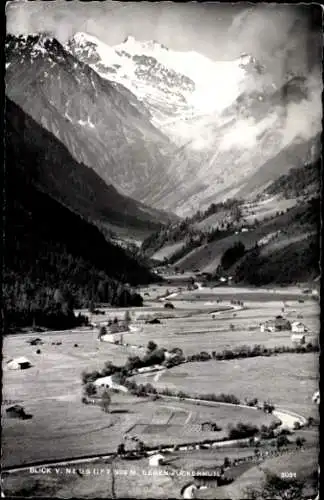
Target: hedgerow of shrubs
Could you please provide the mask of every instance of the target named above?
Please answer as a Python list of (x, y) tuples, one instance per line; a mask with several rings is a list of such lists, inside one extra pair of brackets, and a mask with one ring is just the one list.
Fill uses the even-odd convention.
[(301, 353), (318, 352), (319, 348), (318, 345), (310, 343), (305, 345), (289, 346), (276, 346), (271, 348), (260, 345), (248, 346), (239, 346), (231, 350), (227, 349), (219, 352), (213, 351), (211, 353), (204, 351), (187, 356), (186, 361), (189, 362), (215, 360), (228, 360), (239, 359), (262, 356), (271, 356), (284, 353)]
[[(235, 396), (231, 394), (212, 394), (204, 394), (192, 395), (183, 391), (179, 391), (173, 390), (169, 388), (165, 388), (161, 390), (160, 389), (159, 394), (166, 396), (176, 397), (184, 399), (189, 398), (195, 400), (210, 401), (217, 402), (221, 402), (233, 404), (240, 404), (240, 400)], [(130, 393), (139, 396), (145, 396), (153, 394), (157, 394), (157, 389), (149, 383), (145, 384), (138, 384), (133, 381), (126, 380), (124, 385), (128, 389)]]

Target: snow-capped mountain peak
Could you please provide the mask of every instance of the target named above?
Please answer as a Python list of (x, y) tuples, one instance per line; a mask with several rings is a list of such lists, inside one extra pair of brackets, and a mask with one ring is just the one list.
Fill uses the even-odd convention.
[(118, 45), (125, 50), (127, 50), (132, 53), (138, 53), (139, 51), (143, 52), (154, 51), (158, 51), (163, 50), (168, 51), (169, 49), (162, 44), (154, 40), (148, 40), (142, 41), (136, 40), (134, 36), (128, 35), (125, 39), (122, 44)]
[(248, 54), (243, 54), (237, 59), (229, 61), (213, 61), (204, 55), (194, 51), (178, 51), (172, 50), (155, 41), (140, 41), (130, 35), (121, 43), (112, 47), (102, 42), (95, 37), (86, 33), (76, 33), (67, 45), (67, 50), (71, 51), (73, 55), (83, 62), (90, 65), (100, 76), (124, 85), (149, 107), (154, 117), (155, 125), (159, 127), (168, 125), (172, 137), (179, 136), (181, 142), (186, 134), (186, 120), (213, 112), (220, 112), (231, 104), (244, 90), (244, 83), (248, 74), (255, 68), (257, 62), (253, 56)]
[(86, 33), (82, 32), (78, 32), (74, 34), (74, 36), (70, 39), (70, 43), (74, 43), (81, 47), (82, 47), (90, 43), (98, 43), (99, 41), (97, 38)]

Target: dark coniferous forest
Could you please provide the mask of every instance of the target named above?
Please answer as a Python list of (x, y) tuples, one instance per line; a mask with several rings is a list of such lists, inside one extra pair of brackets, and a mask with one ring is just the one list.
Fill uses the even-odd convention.
[(141, 306), (142, 298), (133, 288), (138, 284), (151, 282), (157, 279), (147, 268), (128, 256), (124, 250), (106, 240), (101, 232), (92, 224), (44, 192), (38, 174), (42, 168), (51, 171), (51, 165), (41, 165), (52, 157), (44, 153), (39, 143), (26, 142), (22, 133), (19, 144), (11, 120), (6, 121), (6, 133), (5, 186), (6, 190), (5, 214), (5, 245), (3, 277), (3, 295), (5, 327), (29, 325), (33, 323), (38, 325), (59, 328), (71, 327), (85, 318), (76, 318), (72, 309), (76, 307), (88, 307), (97, 302), (105, 302), (115, 306)]

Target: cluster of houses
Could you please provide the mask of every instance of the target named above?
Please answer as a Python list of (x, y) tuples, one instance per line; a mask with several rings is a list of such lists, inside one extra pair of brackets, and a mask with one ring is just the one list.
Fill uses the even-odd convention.
[(287, 319), (280, 315), (279, 315), (272, 319), (268, 320), (260, 325), (260, 332), (269, 332), (290, 331), (292, 332), (291, 339), (292, 342), (296, 342), (301, 344), (305, 343), (306, 339), (305, 335), (308, 331), (308, 329), (302, 322), (298, 321), (291, 322)]

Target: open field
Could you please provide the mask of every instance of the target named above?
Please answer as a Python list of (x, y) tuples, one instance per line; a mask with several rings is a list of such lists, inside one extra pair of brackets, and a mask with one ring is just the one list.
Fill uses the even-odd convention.
[(181, 293), (177, 294), (177, 300), (198, 300), (221, 299), (226, 300), (230, 299), (257, 302), (280, 301), (297, 301), (300, 299), (307, 301), (311, 300), (310, 295), (303, 294), (303, 289), (299, 287), (279, 287), (275, 288), (265, 287), (261, 288), (241, 286), (218, 286), (213, 288), (205, 286), (207, 287), (202, 287), (198, 290), (190, 291), (182, 289)]
[[(239, 421), (244, 417), (240, 408), (232, 407), (225, 412), (223, 408), (198, 407), (190, 403), (165, 403), (138, 398), (128, 395), (112, 395), (111, 413), (105, 414), (99, 408), (81, 403), (81, 371), (86, 370), (101, 369), (106, 361), (110, 360), (116, 363), (123, 363), (130, 353), (123, 347), (97, 342), (93, 331), (83, 331), (63, 334), (39, 334), (44, 340), (40, 354), (36, 354), (36, 348), (29, 345), (26, 341), (31, 335), (13, 335), (4, 339), (4, 362), (14, 356), (26, 356), (33, 364), (32, 368), (25, 370), (8, 370), (4, 365), (3, 376), (3, 404), (7, 401), (16, 401), (23, 405), (27, 413), (33, 414), (33, 418), (29, 420), (11, 419), (2, 414), (2, 436), (3, 464), (7, 466), (41, 460), (54, 459), (114, 451), (125, 433), (135, 425), (141, 426), (134, 432), (141, 435), (145, 443), (153, 445), (165, 442), (169, 443), (201, 440), (215, 437), (215, 433), (202, 433), (196, 430), (200, 419), (211, 418), (225, 428), (226, 422)], [(249, 414), (246, 418), (254, 420), (256, 414), (251, 410), (246, 410)], [(62, 345), (52, 345), (53, 341), (62, 341)], [(215, 439), (223, 436), (219, 432)], [(73, 347), (76, 342), (79, 347)]]
[[(109, 360), (121, 365), (125, 363), (130, 352), (126, 348), (97, 342), (95, 332), (90, 330), (81, 332), (62, 332), (54, 334), (14, 335), (3, 338), (3, 364), (12, 357), (26, 356), (34, 366), (28, 370), (9, 371), (4, 364), (3, 375), (3, 403), (7, 400), (19, 401), (25, 408), (26, 412), (35, 416), (30, 420), (20, 420), (3, 418), (3, 462), (6, 464), (68, 456), (99, 451), (105, 452), (109, 445), (111, 434), (111, 424), (116, 422), (116, 415), (106, 415), (99, 408), (87, 406), (81, 403), (81, 374), (83, 370), (102, 369), (105, 362)], [(45, 343), (40, 346), (41, 354), (36, 354), (37, 347), (30, 346), (26, 341), (33, 337), (41, 337)], [(62, 341), (62, 345), (52, 345), (52, 342)], [(18, 441), (17, 436), (24, 437)], [(73, 347), (76, 342), (79, 347)]]
[[(275, 332), (273, 335), (266, 332), (260, 332), (259, 326), (255, 326), (255, 329), (249, 330), (248, 326), (245, 327), (240, 325), (236, 318), (229, 318), (230, 323), (234, 325), (235, 331), (230, 330), (228, 324), (219, 320), (213, 320), (208, 316), (201, 315), (200, 320), (195, 322), (191, 318), (178, 320), (174, 319), (166, 320), (161, 320), (161, 325), (143, 325), (138, 332), (123, 334), (124, 342), (136, 345), (146, 345), (150, 340), (154, 340), (159, 346), (171, 349), (177, 347), (181, 348), (185, 355), (194, 354), (201, 351), (219, 351), (245, 345), (261, 344), (267, 347), (281, 346), (291, 346), (291, 332)], [(317, 342), (317, 335), (306, 335), (307, 341)]]
[[(78, 379), (81, 371), (87, 369), (97, 369), (102, 368), (104, 362), (113, 357), (115, 365), (123, 365), (131, 351), (127, 349), (104, 343), (97, 342), (97, 332), (88, 328), (83, 328), (85, 329), (56, 332), (26, 334), (6, 336), (3, 341), (3, 362), (18, 356), (26, 356), (41, 372), (45, 369), (50, 371), (47, 383), (59, 376), (57, 368), (58, 364), (67, 372), (62, 374), (62, 379), (67, 385), (74, 381), (75, 373)], [(38, 347), (32, 346), (27, 342), (34, 338), (41, 338), (44, 344), (40, 346), (41, 354), (35, 354)], [(62, 342), (62, 345), (51, 345), (58, 342)], [(4, 378), (4, 386), (6, 386), (6, 378)], [(11, 371), (9, 376), (14, 376)], [(78, 343), (78, 347), (73, 346)]]
[[(168, 409), (169, 414), (159, 419), (156, 410), (153, 415), (152, 412), (145, 410), (145, 416), (133, 427), (129, 431), (130, 435), (137, 435), (146, 443), (153, 445), (157, 445), (162, 442), (167, 445), (178, 444), (185, 442), (197, 442), (206, 439), (217, 440), (227, 437), (228, 431), (227, 425), (230, 423), (234, 425), (242, 421), (251, 423), (260, 426), (265, 423), (268, 424), (276, 419), (274, 416), (266, 415), (261, 412), (248, 408), (243, 408), (232, 405), (222, 405), (194, 404), (190, 402), (182, 401), (166, 401), (158, 405)], [(201, 423), (207, 421), (215, 422), (222, 429), (219, 431), (201, 431)]]
[[(301, 304), (296, 299), (285, 303), (272, 295), (270, 296), (271, 300), (249, 301), (244, 302), (245, 310), (225, 311), (220, 314), (215, 314), (213, 319), (213, 313), (217, 308), (230, 306), (229, 297), (207, 293), (196, 294), (201, 298), (192, 301), (191, 304), (201, 308), (206, 307), (207, 311), (185, 317), (181, 317), (186, 309), (188, 313), (187, 301), (177, 301), (178, 296), (172, 298), (176, 308), (170, 312), (175, 318), (163, 319), (159, 325), (141, 324), (135, 332), (124, 334), (124, 342), (136, 345), (146, 345), (149, 340), (153, 340), (162, 347), (171, 348), (180, 347), (186, 356), (205, 350), (210, 352), (214, 350), (218, 351), (243, 345), (263, 344), (267, 347), (273, 347), (277, 345), (291, 346), (291, 331), (286, 331), (270, 333), (260, 331), (260, 323), (272, 318), (279, 314), (285, 314), (290, 321), (295, 321), (299, 316), (309, 331), (306, 335), (307, 342), (318, 343), (320, 325), (318, 304), (310, 299)], [(222, 297), (222, 303), (216, 304), (216, 297)], [(188, 291), (188, 297), (192, 297), (194, 293)], [(242, 295), (237, 295), (236, 300), (241, 299)], [(234, 325), (234, 330), (230, 330), (230, 325)], [(281, 311), (285, 306), (285, 313)]]
[[(11, 387), (11, 392), (7, 388), (6, 395), (19, 401), (34, 418), (29, 420), (11, 419), (6, 417), (3, 412), (2, 427), (3, 465), (9, 466), (50, 459), (61, 459), (76, 456), (114, 452), (125, 435), (140, 437), (146, 445), (155, 446), (162, 444), (170, 445), (209, 439), (220, 439), (227, 436), (227, 424), (245, 420), (259, 425), (270, 422), (274, 418), (252, 409), (244, 409), (234, 406), (227, 407), (219, 405), (214, 407), (194, 404), (189, 402), (153, 401), (149, 398), (138, 398), (130, 395), (113, 394), (109, 414), (104, 413), (96, 406), (82, 404), (78, 394), (64, 394), (64, 386), (60, 384), (61, 394), (56, 396), (46, 396), (32, 399), (15, 390), (20, 384), (40, 389), (43, 379), (28, 381), (32, 369), (14, 373), (25, 378)], [(221, 432), (202, 431), (200, 424), (207, 419), (217, 423), (223, 428)]]
[(272, 357), (263, 357), (226, 361), (213, 361), (187, 363), (162, 372), (157, 380), (139, 375), (135, 377), (137, 382), (148, 381), (160, 389), (167, 387), (174, 389), (196, 394), (216, 392), (221, 392), (234, 394), (241, 399), (257, 397), (261, 401), (269, 399), (276, 405), (300, 414), (306, 417), (313, 414), (317, 415), (317, 406), (312, 403), (312, 395), (318, 388), (319, 371), (318, 366), (318, 355), (310, 354), (284, 354)]

